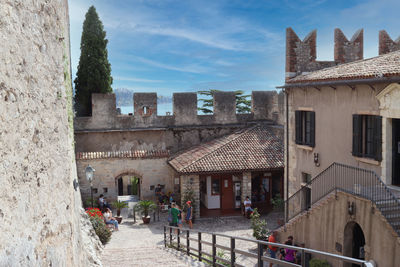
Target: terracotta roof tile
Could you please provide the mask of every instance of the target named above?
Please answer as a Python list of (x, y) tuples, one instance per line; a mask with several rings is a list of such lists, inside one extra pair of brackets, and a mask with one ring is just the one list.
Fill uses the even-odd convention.
[(170, 154), (168, 150), (134, 150), (130, 151), (120, 151), (98, 152), (78, 152), (76, 155), (76, 159), (79, 160), (102, 159), (113, 158), (133, 158), (137, 159), (150, 158), (166, 158), (170, 156)]
[(295, 83), (313, 82), (322, 81), (355, 79), (372, 78), (380, 78), (385, 77), (400, 76), (400, 50), (382, 55), (372, 58), (351, 62), (315, 71), (310, 73), (297, 76), (287, 81), (288, 84)]
[(191, 148), (172, 157), (168, 160), (169, 164), (179, 173), (193, 173), (250, 170), (263, 170), (283, 167), (283, 139), (280, 137), (282, 130), (275, 127), (258, 125), (251, 128), (241, 130), (229, 135), (199, 145)]

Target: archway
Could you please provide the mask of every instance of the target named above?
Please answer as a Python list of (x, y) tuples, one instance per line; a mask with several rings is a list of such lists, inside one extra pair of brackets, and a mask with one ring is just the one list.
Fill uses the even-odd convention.
[(120, 174), (115, 177), (115, 185), (116, 193), (118, 197), (123, 196), (130, 196), (134, 198), (135, 200), (139, 200), (140, 199), (141, 191), (140, 184), (141, 186), (141, 177), (136, 174), (137, 173), (131, 172), (125, 172)]
[[(365, 259), (364, 247), (365, 245), (365, 237), (362, 229), (358, 223), (354, 222), (348, 222), (344, 230), (344, 255), (347, 256), (359, 259)], [(353, 264), (348, 263), (343, 266), (347, 267), (351, 267), (358, 266)]]

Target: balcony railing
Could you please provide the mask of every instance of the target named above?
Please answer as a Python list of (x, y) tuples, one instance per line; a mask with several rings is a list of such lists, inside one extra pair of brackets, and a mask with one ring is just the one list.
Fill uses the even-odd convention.
[[(244, 267), (243, 262), (244, 258), (249, 259), (253, 259), (258, 266), (263, 266), (264, 261), (276, 264), (280, 266), (299, 267), (306, 266), (306, 254), (310, 254), (314, 256), (327, 259), (339, 263), (351, 263), (357, 266), (368, 267), (376, 266), (371, 262), (316, 250), (263, 241), (214, 233), (209, 232), (170, 226), (164, 226), (164, 245), (182, 252), (197, 259), (213, 266), (235, 266)], [(269, 257), (264, 254), (265, 248), (269, 245), (279, 248), (285, 248), (295, 250), (301, 252), (301, 265)], [(226, 252), (228, 256), (223, 258), (218, 256), (217, 249)], [(257, 254), (248, 249), (254, 247), (256, 246)], [(220, 239), (229, 240), (229, 242), (222, 243)], [(241, 243), (239, 248), (238, 240)], [(238, 257), (241, 256), (240, 263)]]

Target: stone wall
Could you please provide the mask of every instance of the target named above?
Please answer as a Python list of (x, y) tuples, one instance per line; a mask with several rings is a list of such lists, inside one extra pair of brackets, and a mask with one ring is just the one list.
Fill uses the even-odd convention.
[[(313, 206), (310, 211), (293, 219), (280, 230), (278, 241), (284, 242), (291, 234), (294, 238), (295, 243), (305, 243), (305, 247), (341, 255), (350, 256), (349, 245), (351, 248), (351, 241), (345, 233), (346, 224), (355, 222), (359, 224), (363, 232), (366, 244), (364, 248), (365, 252), (366, 260), (374, 260), (378, 266), (397, 266), (395, 263), (400, 261), (400, 242), (396, 233), (379, 211), (370, 201), (362, 198), (356, 197), (350, 194), (339, 192), (337, 198), (333, 194)], [(355, 207), (355, 214), (351, 215), (348, 212), (348, 203), (354, 203)], [(332, 262), (333, 266), (343, 266), (336, 262)]]
[(334, 36), (334, 41), (335, 45), (334, 52), (334, 61), (317, 61), (316, 56), (317, 52), (316, 47), (316, 30), (310, 32), (302, 41), (291, 28), (286, 28), (286, 79), (292, 78), (303, 73), (310, 72), (343, 63), (351, 62), (357, 60), (363, 59), (363, 31), (362, 29), (356, 32), (350, 41), (348, 40), (340, 29), (335, 29)]
[(66, 0), (52, 1), (39, 1), (5, 0), (0, 2), (0, 71), (1, 75), (0, 88), (0, 221), (0, 266), (84, 266), (101, 265), (97, 253), (100, 246), (98, 239), (92, 239), (93, 230), (81, 207), (79, 188), (74, 189), (73, 181), (77, 179), (73, 143), (72, 89), (70, 68), (68, 7)]
[(400, 49), (400, 37), (398, 38), (394, 41), (391, 38), (384, 29), (379, 32), (379, 55), (385, 54), (391, 52), (396, 51)]
[[(107, 159), (101, 159), (81, 160), (77, 161), (78, 174), (81, 192), (84, 199), (90, 199), (90, 184), (87, 182), (85, 174), (85, 168), (90, 164), (95, 170), (93, 182), (93, 188), (97, 189), (97, 193), (93, 194), (96, 201), (100, 194), (104, 194), (110, 202), (117, 200), (118, 192), (117, 183), (116, 179), (122, 175), (131, 175), (140, 178), (140, 185), (141, 199), (148, 199), (155, 200), (154, 189), (150, 191), (150, 186), (155, 186), (159, 184), (165, 185), (164, 192), (174, 191), (174, 179), (180, 177), (175, 174), (171, 167), (167, 165), (166, 158), (148, 159), (111, 158)], [(107, 193), (104, 192), (104, 188), (107, 188)]]
[(238, 124), (245, 124), (249, 122), (267, 121), (279, 123), (283, 121), (283, 107), (278, 106), (282, 103), (281, 99), (283, 94), (275, 91), (254, 91), (252, 94), (252, 112), (248, 114), (236, 114), (236, 102), (234, 92), (217, 92), (214, 96), (214, 113), (211, 115), (197, 115), (197, 94), (193, 93), (175, 93), (173, 96), (173, 115), (157, 116), (157, 97), (156, 93), (134, 93), (133, 97), (134, 107), (134, 111), (133, 115), (118, 115), (116, 111), (116, 100), (114, 94), (92, 94), (92, 103), (93, 109), (91, 117), (79, 117), (75, 119), (75, 128), (76, 132), (90, 131), (121, 130), (161, 128), (201, 126), (214, 126)]
[(199, 217), (201, 216), (200, 211), (200, 180), (199, 175), (184, 175), (180, 176), (180, 183), (181, 189), (180, 187), (181, 194), (181, 198), (182, 202), (181, 203), (181, 207), (184, 207), (185, 203), (183, 203), (183, 200), (186, 190), (192, 190), (194, 194), (194, 198), (195, 202), (193, 206), (194, 212), (194, 216), (198, 218)]

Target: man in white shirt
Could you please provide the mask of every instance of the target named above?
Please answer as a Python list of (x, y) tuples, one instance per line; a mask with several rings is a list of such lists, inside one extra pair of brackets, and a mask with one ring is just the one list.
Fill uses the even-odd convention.
[(252, 205), (250, 198), (249, 200), (249, 196), (246, 196), (244, 203), (243, 202), (245, 209), (245, 213), (247, 214), (248, 212), (252, 213), (253, 211), (252, 207), (251, 209), (251, 203)]

